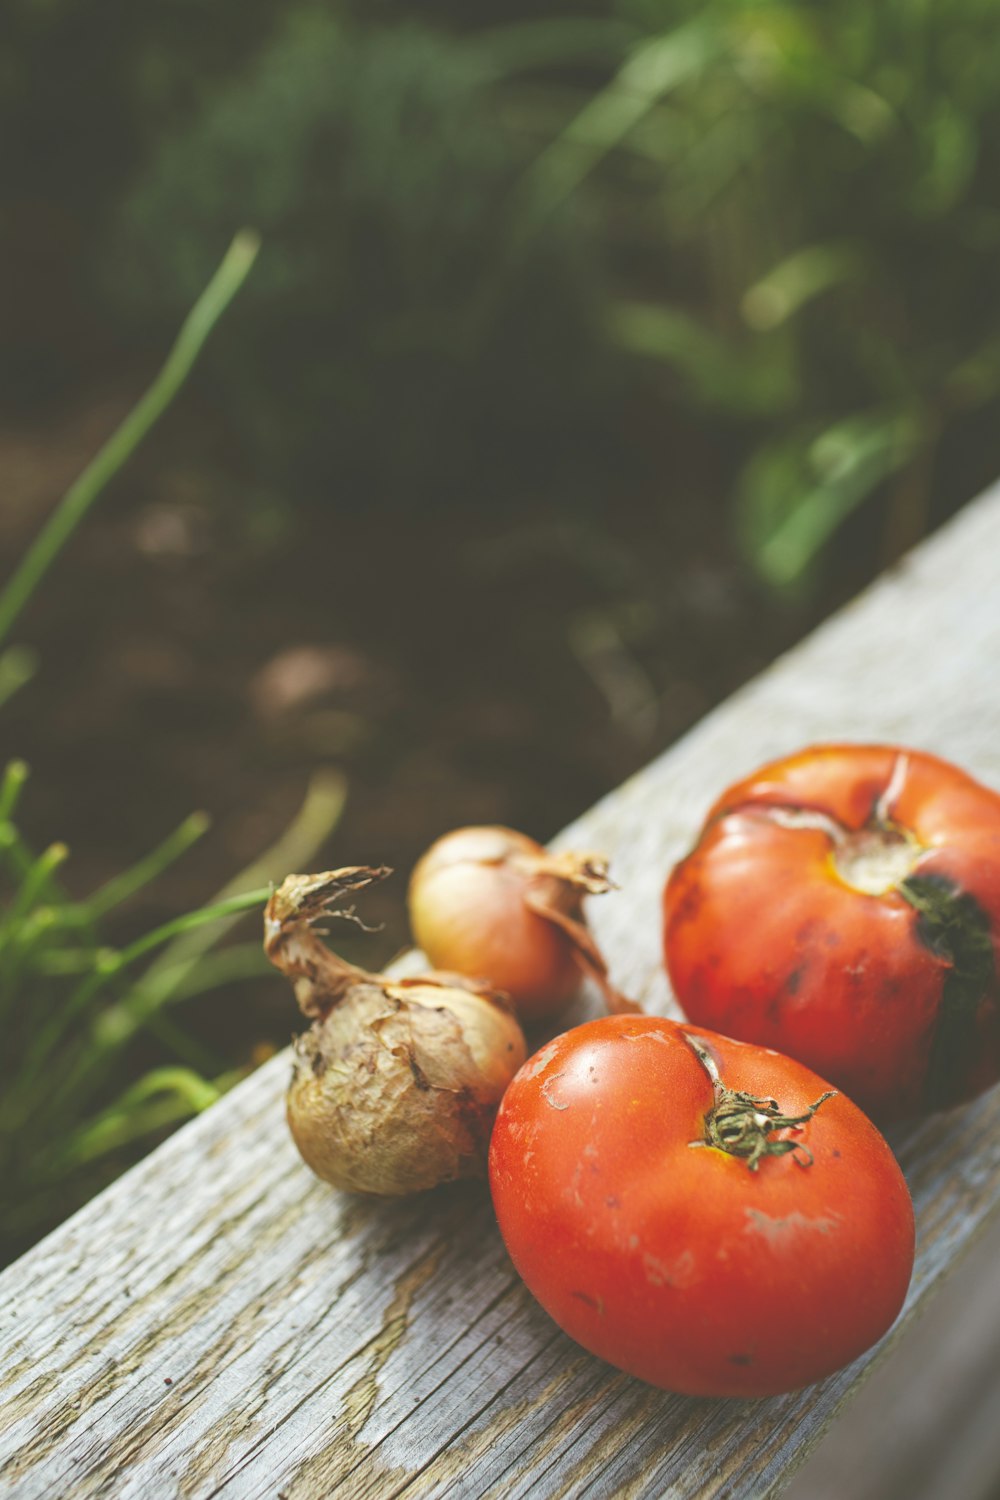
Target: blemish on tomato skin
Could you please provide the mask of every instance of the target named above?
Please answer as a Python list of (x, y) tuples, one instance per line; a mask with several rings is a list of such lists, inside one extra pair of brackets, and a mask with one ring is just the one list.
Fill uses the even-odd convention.
[(549, 1091), (558, 1080), (564, 1076), (562, 1072), (553, 1075), (542, 1084), (540, 1091), (547, 1104), (552, 1108), (559, 1111), (567, 1110), (570, 1106), (566, 1103), (560, 1103), (552, 1098)]
[(674, 1284), (674, 1278), (668, 1266), (661, 1260), (649, 1252), (644, 1252), (642, 1258), (645, 1277), (648, 1283), (653, 1286), (669, 1286)]
[(834, 1231), (841, 1222), (841, 1216), (835, 1213), (815, 1217), (811, 1217), (798, 1210), (793, 1210), (785, 1216), (773, 1216), (749, 1205), (745, 1210), (744, 1232), (759, 1235), (771, 1243), (779, 1241), (792, 1233), (806, 1231), (827, 1235)]
[(738, 1366), (750, 1366), (753, 1362), (753, 1355), (746, 1353), (736, 1353), (728, 1356), (728, 1362)]
[(579, 1300), (603, 1317), (605, 1313), (605, 1307), (604, 1300), (599, 1295), (593, 1296), (581, 1290), (576, 1290), (571, 1293), (572, 1297)]
[(784, 1003), (786, 996), (779, 992), (770, 999), (765, 1009), (765, 1016), (768, 1022), (773, 1025), (778, 1025), (781, 1020), (784, 1008)]
[(818, 918), (810, 917), (798, 927), (794, 935), (795, 944), (800, 948), (811, 947), (824, 932), (824, 924)]
[(671, 921), (675, 926), (693, 920), (698, 914), (704, 902), (704, 893), (696, 881), (688, 884), (681, 899), (672, 910)]
[(583, 1161), (577, 1161), (569, 1186), (568, 1194), (574, 1204), (579, 1208), (583, 1208), (584, 1202), (580, 1188), (583, 1168)]
[[(648, 1285), (652, 1287), (682, 1290), (690, 1286), (697, 1277), (698, 1271), (696, 1259), (688, 1248), (665, 1261), (647, 1250), (642, 1250), (639, 1255), (641, 1261), (642, 1273)], [(629, 1242), (629, 1249), (636, 1248), (634, 1235)]]
[(616, 1195), (610, 1195), (605, 1198), (605, 1205), (611, 1209), (619, 1209), (621, 1206), (621, 1201)]
[(526, 1065), (527, 1077), (535, 1078), (543, 1071), (556, 1054), (557, 1049), (555, 1042), (550, 1042), (531, 1058)]
[(672, 1048), (674, 1044), (672, 1033), (659, 1029), (638, 1031), (640, 1030), (631, 1030), (621, 1032), (620, 1041), (633, 1043), (649, 1041)]

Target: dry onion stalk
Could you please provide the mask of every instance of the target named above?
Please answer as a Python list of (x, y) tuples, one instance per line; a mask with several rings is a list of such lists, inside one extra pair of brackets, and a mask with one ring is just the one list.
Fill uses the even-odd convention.
[(494, 1115), (507, 1085), (527, 1055), (523, 1034), (505, 999), (491, 989), (455, 975), (432, 973), (396, 980), (352, 966), (324, 945), (322, 921), (332, 916), (356, 920), (352, 909), (337, 909), (340, 901), (391, 873), (385, 868), (351, 867), (312, 876), (290, 875), (272, 896), (265, 911), (265, 953), (293, 983), (299, 1006), (313, 1026), (295, 1041), (293, 1075), (287, 1098), (287, 1120), (300, 1154), (316, 1175), (342, 1189), (389, 1196), (408, 1194), (461, 1178), (485, 1176), (486, 1154)]
[(586, 925), (582, 910), (583, 897), (613, 890), (604, 856), (591, 853), (551, 853), (528, 836), (500, 826), (459, 828), (436, 841), (415, 866), (409, 890), (410, 922), (416, 942), (433, 965), (488, 981), (507, 993), (520, 1018), (531, 1022), (554, 1014), (574, 995), (584, 974), (597, 982), (612, 1013), (639, 1009), (611, 984), (604, 959)]

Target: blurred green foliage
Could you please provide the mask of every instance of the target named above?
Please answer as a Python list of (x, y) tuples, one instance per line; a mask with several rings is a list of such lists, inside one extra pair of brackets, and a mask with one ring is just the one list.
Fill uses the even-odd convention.
[(276, 844), (225, 886), (215, 901), (115, 947), (105, 937), (115, 913), (190, 848), (209, 826), (205, 815), (193, 814), (155, 850), (84, 899), (73, 899), (59, 877), (69, 850), (57, 843), (36, 854), (18, 826), (17, 805), (28, 774), (25, 764), (14, 760), (0, 777), (0, 1017), (5, 1041), (0, 1060), (0, 1266), (12, 1258), (93, 1194), (169, 1128), (207, 1107), (259, 1060), (241, 1046), (241, 1065), (228, 1067), (171, 1018), (169, 1009), (268, 971), (259, 938), (218, 947), (246, 911), (262, 909), (272, 882), (312, 855), (338, 821), (344, 802), (344, 780), (333, 774), (317, 774), (300, 812)]
[[(176, 971), (165, 985), (151, 969), (146, 984), (134, 977), (134, 967), (150, 952), (211, 917), (230, 916), (265, 899), (266, 892), (191, 917), (118, 950), (102, 943), (100, 927), (109, 912), (157, 875), (205, 831), (206, 819), (192, 816), (161, 848), (87, 900), (72, 901), (57, 874), (69, 851), (59, 843), (36, 855), (16, 825), (17, 804), (28, 770), (21, 762), (10, 762), (0, 782), (0, 1007), (5, 1039), (0, 1070), (0, 1265), (8, 1260), (83, 1201), (127, 1161), (129, 1147), (207, 1106), (237, 1075), (226, 1075), (209, 1084), (191, 1064), (206, 1061), (160, 1013), (167, 1000), (198, 993), (220, 981), (209, 969)], [(123, 1088), (130, 1071), (125, 1061), (140, 1032), (151, 1029), (179, 1061), (150, 1072), (137, 1084)], [(246, 949), (231, 949), (231, 975)]]
[[(271, 882), (310, 857), (340, 819), (346, 784), (336, 772), (316, 773), (300, 813), (273, 847), (227, 884), (214, 903), (176, 918), (117, 947), (106, 941), (105, 923), (205, 833), (209, 820), (195, 813), (157, 848), (85, 898), (74, 898), (58, 877), (69, 850), (59, 842), (36, 854), (18, 825), (18, 803), (29, 772), (24, 762), (14, 759), (0, 776), (0, 1024), (5, 1042), (0, 1057), (0, 1266), (27, 1246), (127, 1164), (138, 1145), (213, 1102), (241, 1073), (218, 1062), (165, 1016), (166, 1007), (265, 971), (259, 940), (213, 951), (245, 911), (263, 906)], [(29, 682), (39, 664), (30, 648), (4, 644), (26, 606), (88, 513), (176, 397), (214, 328), (253, 265), (259, 244), (254, 233), (238, 233), (207, 287), (201, 289), (157, 378), (58, 504), (0, 592), (0, 707)], [(170, 1061), (142, 1073), (136, 1043), (152, 1038)], [(211, 1083), (199, 1070), (218, 1074)]]
[[(268, 245), (240, 319), (212, 353), (218, 404), (261, 474), (295, 494), (346, 507), (364, 497), (399, 506), (439, 499), (486, 502), (539, 471), (571, 500), (583, 450), (630, 453), (635, 399), (659, 405), (666, 434), (684, 428), (722, 455), (736, 533), (763, 576), (778, 587), (800, 582), (849, 512), (879, 493), (901, 539), (913, 539), (960, 455), (977, 479), (1000, 466), (994, 409), (1000, 390), (1000, 16), (989, 0), (785, 0), (631, 0), (536, 6), (305, 3), (290, 11), (271, 0), (202, 8), (177, 0), (152, 12), (122, 6), (122, 30), (101, 67), (110, 103), (98, 147), (114, 140), (86, 227), (90, 293), (122, 337), (141, 338), (188, 303), (238, 223), (257, 223)], [(94, 6), (17, 3), (15, 13), (31, 37), (34, 65), (52, 63), (47, 126), (65, 129), (54, 155), (80, 161), (71, 121), (86, 115), (78, 79), (62, 101), (55, 82), (67, 72), (66, 41)], [(8, 115), (40, 110), (6, 78), (0, 84)], [(670, 475), (658, 474), (664, 505), (676, 503)]]
[(108, 284), (130, 325), (152, 308), (172, 318), (202, 280), (206, 259), (247, 203), (267, 245), (239, 327), (227, 331), (223, 387), (268, 474), (348, 503), (375, 496), (402, 507), (467, 485), (493, 449), (543, 435), (596, 397), (585, 388), (600, 372), (591, 299), (581, 287), (590, 238), (560, 222), (529, 241), (515, 242), (506, 213), (516, 166), (508, 132), (498, 128), (484, 102), (501, 71), (495, 49), (469, 46), (409, 25), (368, 32), (348, 30), (319, 13), (299, 12), (248, 74), (220, 93), (205, 113), (163, 147), (149, 175), (126, 203), (120, 245), (107, 254)]
[[(839, 0), (829, 5), (718, 3), (700, 7), (692, 25), (704, 48), (700, 68), (660, 97), (628, 141), (635, 190), (632, 245), (640, 255), (645, 232), (656, 296), (618, 309), (613, 327), (625, 345), (670, 367), (693, 414), (744, 422), (741, 473), (735, 484), (740, 534), (762, 573), (777, 585), (795, 581), (843, 518), (878, 487), (895, 483), (902, 507), (920, 507), (941, 439), (961, 435), (978, 410), (995, 403), (1000, 387), (998, 352), (1000, 196), (997, 154), (1000, 119), (1000, 16), (981, 0), (870, 6)], [(643, 9), (649, 20), (671, 27), (678, 7), (663, 2)], [(623, 87), (621, 73), (604, 94)]]

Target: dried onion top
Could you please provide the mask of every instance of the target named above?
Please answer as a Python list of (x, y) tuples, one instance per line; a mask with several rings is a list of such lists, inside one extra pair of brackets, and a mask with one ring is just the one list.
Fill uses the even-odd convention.
[(287, 1120), (301, 1157), (319, 1177), (341, 1189), (390, 1196), (408, 1194), (461, 1178), (484, 1176), (490, 1130), (502, 1094), (527, 1055), (523, 1034), (505, 999), (490, 987), (453, 974), (431, 973), (401, 980), (367, 972), (343, 960), (322, 942), (326, 918), (357, 918), (341, 901), (390, 873), (385, 868), (349, 867), (317, 875), (288, 877), (270, 899), (265, 912), (265, 950), (270, 960), (292, 981), (301, 1011), (313, 1021), (309, 1031), (295, 1041), (293, 1075), (287, 1097)]

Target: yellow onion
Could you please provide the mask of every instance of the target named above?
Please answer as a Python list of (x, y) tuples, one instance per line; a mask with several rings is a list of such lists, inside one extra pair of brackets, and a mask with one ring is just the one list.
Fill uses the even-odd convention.
[(433, 965), (487, 981), (507, 993), (520, 1019), (534, 1022), (557, 1012), (574, 994), (584, 973), (597, 981), (611, 1011), (633, 1011), (638, 1008), (611, 985), (605, 962), (583, 918), (582, 897), (612, 890), (605, 857), (591, 853), (551, 853), (524, 834), (499, 826), (459, 828), (436, 841), (415, 866), (409, 889), (409, 915), (415, 941)]
[(338, 910), (337, 902), (390, 873), (384, 869), (351, 867), (312, 876), (289, 876), (272, 896), (265, 911), (265, 950), (272, 963), (293, 981), (298, 1004), (313, 1026), (294, 1043), (293, 1075), (286, 1102), (288, 1123), (300, 1155), (317, 1176), (341, 1189), (388, 1196), (408, 1194), (461, 1178), (485, 1176), (490, 1130), (502, 1094), (527, 1055), (523, 1034), (504, 997), (459, 975), (433, 973), (397, 980), (349, 965), (324, 944), (319, 923), (332, 916), (353, 918), (353, 910)]

